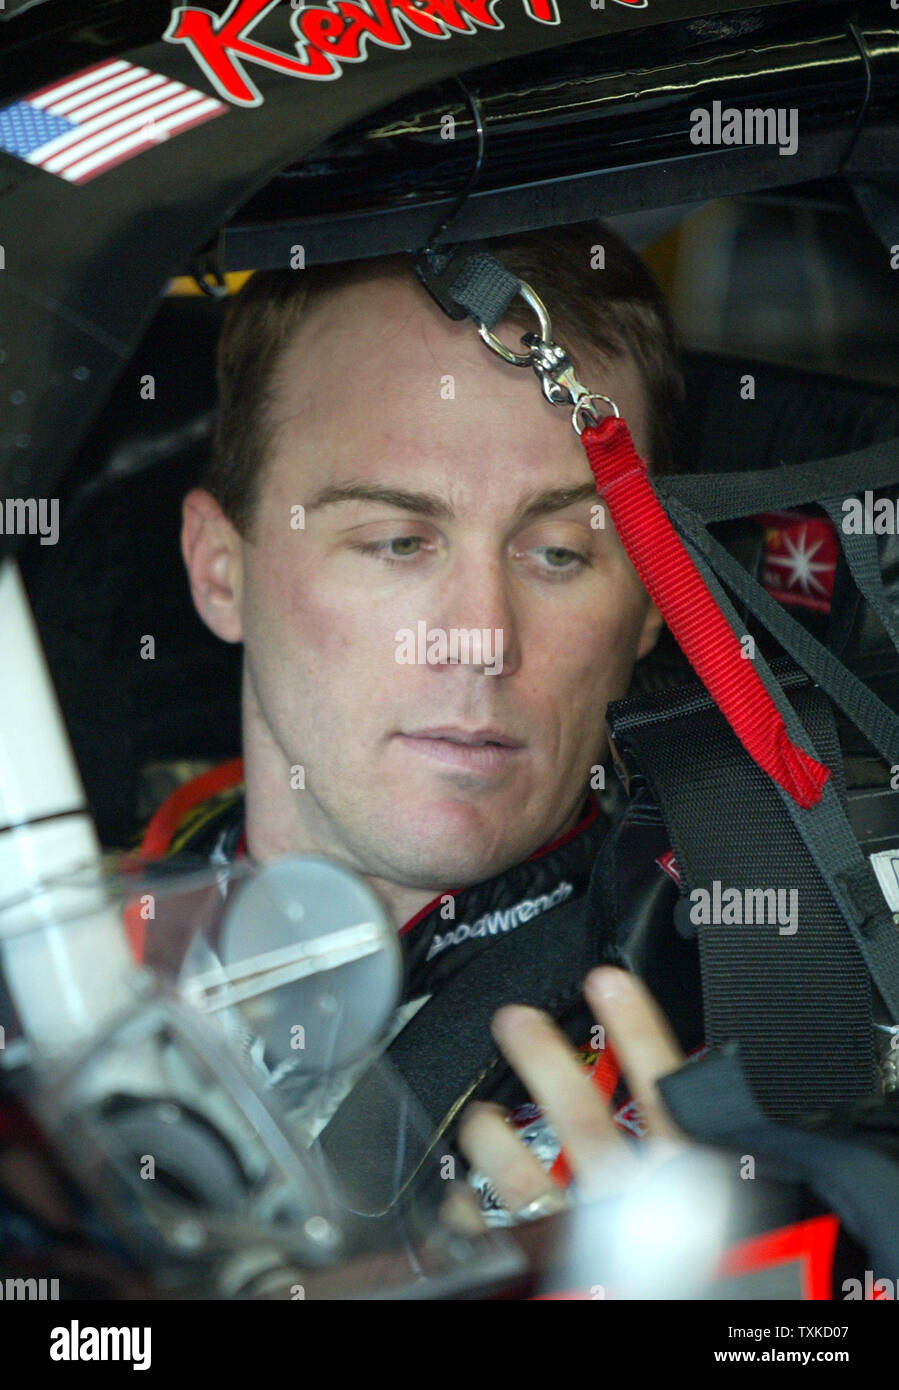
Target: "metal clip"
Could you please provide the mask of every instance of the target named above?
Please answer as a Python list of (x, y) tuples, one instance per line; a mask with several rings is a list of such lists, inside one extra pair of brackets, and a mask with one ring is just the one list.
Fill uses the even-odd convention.
[(522, 336), (522, 342), (531, 348), (531, 363), (540, 379), (544, 395), (551, 404), (574, 404), (587, 394), (586, 389), (576, 380), (573, 364), (565, 349), (554, 343), (546, 341), (533, 332)]
[(191, 263), (189, 271), (199, 290), (206, 296), (218, 300), (228, 297), (229, 291), (223, 267), (224, 263), (223, 246), (224, 248), (223, 229), (219, 228), (209, 242), (196, 253)]
[[(519, 293), (534, 311), (538, 319), (539, 333), (528, 333), (522, 336), (521, 342), (528, 348), (528, 353), (518, 353), (508, 347), (482, 322), (479, 326), (479, 334), (488, 346), (507, 362), (513, 365), (533, 368), (537, 374), (545, 397), (552, 405), (572, 405), (572, 425), (579, 437), (586, 423), (598, 424), (601, 417), (591, 407), (592, 402), (605, 401), (616, 418), (620, 415), (617, 405), (607, 396), (588, 391), (576, 377), (574, 365), (566, 350), (553, 341), (551, 320), (545, 306), (531, 286), (522, 280)], [(589, 411), (591, 419), (580, 425), (579, 418), (581, 410)]]

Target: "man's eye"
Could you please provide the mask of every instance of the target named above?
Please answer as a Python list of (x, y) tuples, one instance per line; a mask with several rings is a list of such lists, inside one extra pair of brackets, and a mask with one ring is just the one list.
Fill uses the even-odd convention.
[(362, 543), (357, 547), (362, 553), (373, 554), (389, 562), (413, 558), (418, 552), (423, 543), (423, 537), (415, 535), (392, 537), (390, 539)]
[(575, 572), (587, 564), (587, 557), (577, 552), (567, 548), (558, 546), (547, 546), (537, 548), (535, 553), (544, 557), (546, 561), (547, 568), (561, 574)]

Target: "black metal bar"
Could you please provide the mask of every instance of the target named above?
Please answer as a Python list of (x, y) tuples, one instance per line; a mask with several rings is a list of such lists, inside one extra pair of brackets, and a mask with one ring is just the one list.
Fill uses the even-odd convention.
[[(859, 18), (857, 35), (849, 30), (850, 11), (830, 7), (788, 19), (769, 18), (748, 43), (746, 34), (693, 44), (671, 25), (641, 37), (578, 45), (529, 62), (526, 74), (504, 65), (478, 71), (477, 86), (489, 151), (477, 187), (454, 223), (454, 241), (830, 178), (843, 168), (852, 143), (851, 168), (881, 167), (899, 137), (899, 14), (894, 29)], [(323, 146), (300, 165), (287, 169), (245, 207), (225, 230), (225, 265), (231, 269), (287, 264), (290, 245), (303, 244), (307, 264), (414, 250), (422, 245), (436, 218), (449, 209), (471, 167), (474, 141), (472, 121), (455, 94), (447, 87), (391, 108)], [(717, 99), (732, 107), (795, 107), (799, 113), (799, 148), (794, 155), (781, 155), (775, 146), (699, 147), (690, 142), (690, 112)], [(444, 139), (448, 116), (454, 122), (453, 140)], [(865, 128), (854, 131), (860, 112), (866, 112)]]

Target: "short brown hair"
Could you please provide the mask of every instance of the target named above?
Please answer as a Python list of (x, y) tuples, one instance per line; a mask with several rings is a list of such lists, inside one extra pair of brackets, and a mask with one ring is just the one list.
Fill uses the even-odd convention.
[[(647, 399), (651, 462), (655, 473), (670, 472), (675, 465), (684, 392), (675, 336), (666, 300), (640, 257), (608, 227), (593, 222), (493, 238), (482, 243), (514, 274), (531, 285), (549, 309), (556, 338), (576, 356), (581, 352), (612, 360), (629, 351), (638, 368)], [(415, 277), (410, 258), (391, 256), (294, 270), (257, 271), (228, 306), (219, 343), (217, 365), (219, 405), (211, 465), (204, 481), (238, 531), (248, 535), (257, 505), (260, 481), (271, 443), (270, 407), (276, 363), (292, 340), (311, 301), (351, 283), (381, 275)], [(503, 319), (528, 331), (535, 328), (533, 312), (518, 296)]]

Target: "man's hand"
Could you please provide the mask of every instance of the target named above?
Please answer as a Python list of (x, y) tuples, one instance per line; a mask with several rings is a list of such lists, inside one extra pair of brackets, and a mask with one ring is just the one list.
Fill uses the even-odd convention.
[[(567, 1155), (580, 1195), (587, 1199), (608, 1195), (633, 1163), (623, 1136), (616, 1130), (606, 1104), (567, 1041), (550, 1018), (536, 1010), (516, 1005), (503, 1008), (494, 1016), (492, 1031), (501, 1051), (550, 1121)], [(608, 966), (593, 970), (583, 986), (586, 999), (614, 1047), (633, 1096), (640, 1104), (649, 1139), (666, 1151), (683, 1139), (664, 1107), (656, 1085), (659, 1078), (678, 1068), (684, 1059), (666, 1019), (643, 984), (629, 973)], [(459, 1144), (472, 1167), (488, 1177), (504, 1206), (514, 1213), (552, 1191), (552, 1179), (507, 1122), (500, 1106), (476, 1103), (468, 1109), (460, 1127)]]

